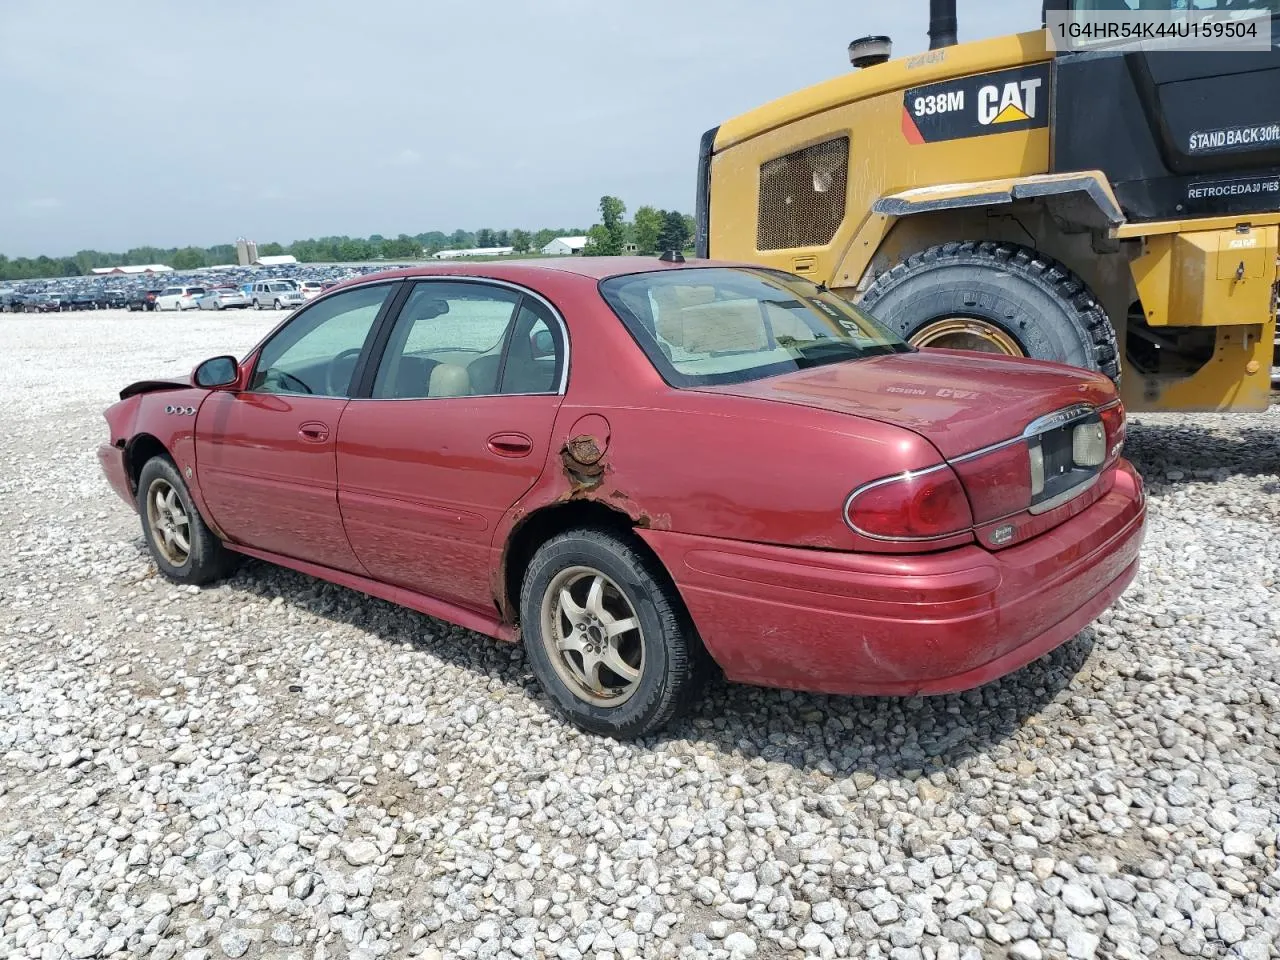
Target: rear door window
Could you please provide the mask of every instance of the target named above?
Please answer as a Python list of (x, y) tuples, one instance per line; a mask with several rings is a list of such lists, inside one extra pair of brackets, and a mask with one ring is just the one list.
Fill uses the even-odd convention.
[[(532, 359), (533, 341), (527, 331), (521, 344), (512, 348), (512, 327), (530, 328), (534, 317), (525, 323), (520, 292), (488, 284), (458, 281), (429, 281), (418, 283), (399, 314), (377, 373), (372, 394), (375, 399), (420, 399), (466, 396), (489, 396), (507, 392), (540, 392), (515, 389), (516, 374), (506, 378), (503, 367), (517, 354), (521, 363)], [(550, 367), (555, 371), (554, 347)]]

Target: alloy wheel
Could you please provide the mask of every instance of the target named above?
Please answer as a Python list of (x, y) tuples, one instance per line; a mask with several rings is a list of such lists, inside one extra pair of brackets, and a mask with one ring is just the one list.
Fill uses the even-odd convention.
[(547, 653), (558, 675), (577, 698), (598, 706), (618, 706), (631, 697), (640, 684), (644, 669), (644, 647), (640, 622), (632, 603), (611, 579), (596, 569), (585, 566), (571, 566), (552, 579), (543, 596), (541, 637)]
[(176, 489), (166, 480), (158, 478), (152, 482), (147, 494), (147, 507), (148, 525), (156, 547), (169, 563), (176, 567), (183, 567), (190, 557), (190, 520), (183, 502)]

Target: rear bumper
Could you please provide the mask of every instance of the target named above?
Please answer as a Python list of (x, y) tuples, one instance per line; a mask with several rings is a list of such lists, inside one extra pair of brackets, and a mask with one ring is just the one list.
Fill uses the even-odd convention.
[(1128, 463), (1120, 462), (1111, 491), (1080, 514), (1025, 544), (992, 553), (976, 545), (921, 555), (852, 554), (752, 544), (650, 530), (640, 531), (672, 574), (706, 646), (731, 681), (836, 694), (908, 695), (966, 690), (1003, 676), (1046, 654), (1079, 632), (1120, 595), (1136, 574), (1146, 516), (1141, 481)]
[(113, 490), (131, 507), (136, 509), (136, 505), (134, 495), (130, 485), (126, 468), (124, 450), (111, 444), (101, 444), (97, 450), (97, 456), (106, 477)]

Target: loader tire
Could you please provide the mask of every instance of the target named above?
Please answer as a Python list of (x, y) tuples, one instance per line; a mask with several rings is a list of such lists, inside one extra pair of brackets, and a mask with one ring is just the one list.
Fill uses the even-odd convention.
[(912, 345), (969, 349), (1054, 361), (1103, 373), (1118, 384), (1121, 370), (1116, 335), (1110, 319), (1084, 281), (1061, 262), (1020, 244), (989, 241), (943, 243), (915, 254), (876, 278), (860, 301), (860, 305)]

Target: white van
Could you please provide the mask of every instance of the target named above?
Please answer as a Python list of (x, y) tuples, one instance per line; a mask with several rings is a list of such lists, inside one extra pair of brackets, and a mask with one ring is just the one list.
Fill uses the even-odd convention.
[(206, 288), (202, 286), (175, 286), (162, 289), (155, 299), (154, 309), (159, 311), (170, 310), (183, 311), (187, 310), (198, 309), (197, 299), (207, 292)]

